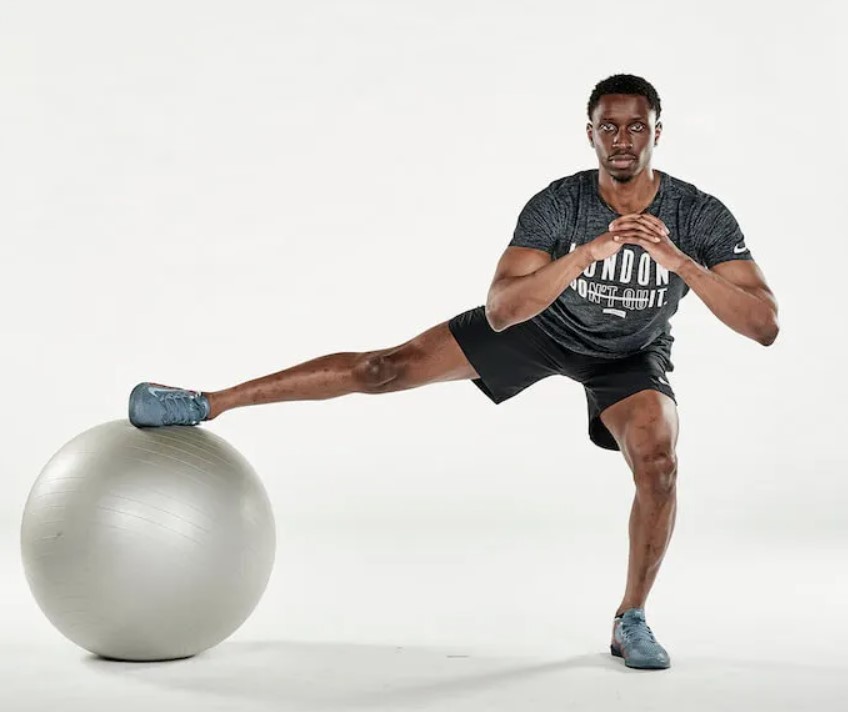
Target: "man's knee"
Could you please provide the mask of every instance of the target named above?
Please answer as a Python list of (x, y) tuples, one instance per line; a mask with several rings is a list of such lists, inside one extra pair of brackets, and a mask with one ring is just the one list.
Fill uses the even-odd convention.
[(633, 466), (633, 475), (636, 486), (640, 491), (660, 495), (667, 494), (676, 486), (677, 470), (677, 458), (675, 450), (671, 443), (659, 441), (640, 447), (638, 451), (630, 453)]
[(404, 379), (413, 356), (409, 348), (400, 347), (395, 349), (377, 351), (365, 353), (354, 368), (355, 375), (363, 391), (371, 393), (381, 393), (401, 387), (405, 383)]

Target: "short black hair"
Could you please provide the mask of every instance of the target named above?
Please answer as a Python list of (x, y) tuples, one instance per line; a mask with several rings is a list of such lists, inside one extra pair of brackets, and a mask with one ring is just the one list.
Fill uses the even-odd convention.
[(660, 99), (654, 87), (644, 78), (630, 74), (615, 74), (601, 81), (596, 85), (589, 98), (587, 109), (589, 120), (592, 121), (592, 115), (602, 96), (610, 94), (627, 94), (644, 96), (647, 100), (651, 109), (655, 111), (656, 118), (659, 119), (661, 112), (661, 104)]

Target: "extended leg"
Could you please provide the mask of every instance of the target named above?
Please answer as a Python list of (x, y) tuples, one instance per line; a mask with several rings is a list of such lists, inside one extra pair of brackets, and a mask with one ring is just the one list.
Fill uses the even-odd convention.
[(326, 355), (275, 373), (217, 392), (199, 392), (147, 382), (138, 384), (129, 395), (129, 420), (138, 427), (154, 427), (166, 425), (195, 425), (202, 421), (211, 419), (232, 408), (283, 401), (328, 399), (352, 393), (384, 393), (413, 388), (435, 382), (478, 378), (477, 373), (468, 361), (451, 332), (447, 322), (442, 322), (399, 346), (368, 352), (349, 352)]
[(237, 407), (288, 401), (329, 399), (352, 393), (385, 393), (413, 388), (435, 382), (476, 378), (476, 372), (469, 363), (449, 330), (447, 322), (443, 322), (399, 346), (391, 348), (366, 352), (349, 352), (326, 355), (286, 369), (221, 391), (205, 393), (211, 406), (210, 418)]

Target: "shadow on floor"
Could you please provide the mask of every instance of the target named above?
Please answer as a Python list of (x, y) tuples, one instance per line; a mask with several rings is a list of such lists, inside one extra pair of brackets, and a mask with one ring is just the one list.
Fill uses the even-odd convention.
[(342, 706), (350, 708), (399, 708), (425, 705), (478, 692), (492, 692), (498, 687), (570, 670), (590, 668), (613, 673), (641, 673), (625, 668), (621, 661), (601, 652), (546, 662), (475, 656), (434, 648), (282, 641), (254, 642), (237, 641), (223, 644), (195, 658), (164, 663), (129, 663), (104, 660), (95, 656), (86, 656), (86, 663), (102, 671), (169, 688), (248, 700), (287, 703), (300, 710), (317, 710)]
[(84, 662), (99, 672), (168, 690), (211, 696), (210, 703), (230, 701), (239, 709), (273, 709), (277, 712), (364, 709), (402, 710), (437, 707), (446, 712), (467, 712), (524, 709), (545, 712), (570, 707), (593, 709), (620, 709), (625, 699), (629, 710), (678, 710), (681, 697), (686, 699), (689, 712), (762, 709), (778, 710), (837, 709), (844, 697), (843, 668), (825, 665), (799, 664), (788, 661), (735, 659), (731, 657), (698, 656), (673, 660), (672, 669), (660, 671), (631, 670), (604, 651), (552, 660), (468, 655), (445, 649), (323, 642), (232, 641), (188, 660), (160, 663), (112, 662), (88, 655)]

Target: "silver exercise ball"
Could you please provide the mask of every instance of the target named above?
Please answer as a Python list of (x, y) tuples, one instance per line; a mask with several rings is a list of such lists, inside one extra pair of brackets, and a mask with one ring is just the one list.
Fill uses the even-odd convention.
[(226, 441), (201, 427), (173, 427), (138, 429), (125, 420), (103, 423), (75, 437), (55, 454), (38, 477), (27, 500), (22, 520), (21, 543), (24, 572), (38, 605), (55, 627), (71, 641), (105, 658), (135, 661), (167, 660), (192, 656), (223, 641), (247, 619), (265, 591), (274, 563), (276, 539), (273, 514), (264, 487), (248, 461)]

